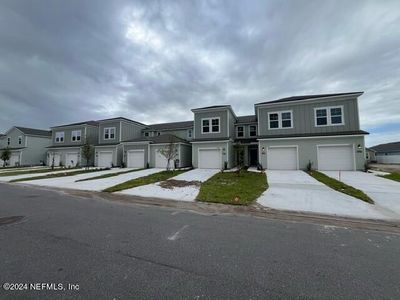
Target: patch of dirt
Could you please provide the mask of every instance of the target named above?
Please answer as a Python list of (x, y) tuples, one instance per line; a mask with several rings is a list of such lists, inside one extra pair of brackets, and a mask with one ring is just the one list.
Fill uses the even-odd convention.
[(200, 181), (190, 181), (180, 180), (168, 179), (170, 180), (166, 180), (158, 184), (163, 188), (170, 189), (172, 189), (176, 187), (196, 186), (200, 187), (201, 183)]
[(386, 172), (400, 172), (400, 164), (386, 164), (370, 163), (369, 166), (371, 169)]

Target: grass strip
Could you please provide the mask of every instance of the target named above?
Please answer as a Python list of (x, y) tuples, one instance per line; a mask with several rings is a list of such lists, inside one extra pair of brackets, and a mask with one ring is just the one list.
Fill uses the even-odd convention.
[(391, 173), (386, 175), (379, 175), (379, 177), (381, 177), (395, 181), (400, 182), (400, 173), (394, 172), (395, 173)]
[(140, 169), (137, 169), (133, 170), (123, 171), (115, 173), (111, 173), (98, 176), (87, 178), (85, 179), (81, 179), (74, 182), (77, 182), (88, 181), (92, 180), (101, 179), (112, 177), (124, 174), (139, 171), (144, 170), (144, 168)]
[(335, 190), (348, 195), (354, 197), (370, 204), (374, 204), (374, 201), (367, 195), (362, 191), (346, 184), (342, 182), (328, 176), (320, 172), (314, 170), (314, 171), (307, 172), (308, 174), (317, 180), (323, 183), (329, 187)]
[(218, 173), (202, 184), (197, 199), (198, 201), (220, 203), (238, 205), (248, 205), (258, 198), (268, 187), (267, 179), (265, 173), (242, 171), (238, 172), (224, 172)]
[(21, 178), (12, 180), (9, 182), (16, 182), (27, 181), (45, 179), (54, 178), (72, 176), (87, 173), (102, 171), (107, 170), (109, 169), (90, 169), (88, 170), (84, 169), (86, 170), (81, 170), (70, 172), (62, 172), (33, 177), (27, 178)]
[(115, 192), (140, 186), (144, 185), (151, 184), (161, 181), (163, 181), (176, 176), (183, 173), (187, 171), (188, 170), (176, 170), (166, 171), (167, 170), (156, 173), (147, 176), (141, 177), (127, 181), (122, 183), (108, 188), (102, 191), (107, 192)]
[(0, 175), (1, 177), (12, 176), (22, 175), (31, 174), (36, 174), (49, 172), (54, 171), (61, 171), (61, 169), (55, 169), (48, 168), (44, 169), (32, 170), (27, 170), (13, 171), (1, 172)]

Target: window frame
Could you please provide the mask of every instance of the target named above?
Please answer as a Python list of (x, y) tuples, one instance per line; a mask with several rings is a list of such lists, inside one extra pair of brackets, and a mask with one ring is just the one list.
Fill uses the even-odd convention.
[[(318, 107), (314, 107), (314, 127), (318, 127), (337, 126), (341, 126), (345, 125), (344, 116), (344, 106), (342, 105), (338, 105), (336, 106)], [(326, 110), (326, 112), (327, 124), (322, 125), (318, 125), (317, 122), (317, 110)], [(340, 108), (341, 110), (341, 123), (332, 123), (332, 120), (331, 109), (335, 109), (336, 108)]]
[[(105, 127), (103, 130), (103, 139), (106, 140), (115, 140), (116, 134), (116, 127)], [(111, 130), (115, 131), (113, 133), (114, 137), (112, 139), (111, 136)], [(108, 130), (108, 138), (106, 138), (106, 130)]]
[[(55, 137), (54, 142), (57, 143), (64, 143), (65, 139), (65, 132), (63, 131), (57, 131), (59, 132), (55, 132)], [(56, 140), (59, 139), (58, 141)], [(62, 137), (62, 141), (61, 139)]]
[[(268, 120), (267, 118), (268, 126), (268, 130), (276, 130), (289, 129), (293, 129), (294, 127), (293, 125), (294, 121), (293, 114), (293, 110), (284, 110), (282, 111), (278, 111), (268, 112)], [(283, 113), (290, 113), (291, 119), (290, 117), (291, 125), (290, 127), (283, 127), (283, 123), (282, 116)], [(278, 116), (278, 120), (272, 120), (278, 122), (278, 127), (276, 128), (271, 128), (270, 123), (271, 121), (269, 116), (273, 114), (277, 114)], [(287, 120), (286, 118), (285, 120)]]
[(22, 136), (18, 136), (18, 145), (22, 145), (22, 138), (23, 140)]
[(10, 146), (11, 144), (11, 137), (7, 137), (7, 146)]
[[(216, 134), (221, 132), (221, 124), (220, 117), (212, 117), (208, 118), (202, 118), (201, 121), (201, 134)], [(208, 126), (209, 128), (209, 132), (204, 132), (203, 127), (203, 122), (204, 120), (208, 120), (209, 124)], [(212, 125), (212, 121), (214, 120), (218, 120), (218, 131), (213, 131), (213, 126), (217, 126), (216, 125)]]
[(187, 138), (192, 138), (193, 134), (193, 129), (188, 129), (187, 132)]
[[(256, 137), (257, 135), (257, 125), (249, 125), (249, 137)], [(251, 129), (253, 126), (254, 128), (254, 133), (256, 134), (252, 135), (251, 134), (252, 130)]]
[[(236, 137), (239, 138), (244, 138), (245, 136), (245, 130), (243, 125), (239, 125), (241, 126), (236, 126)], [(242, 132), (241, 130), (242, 136), (239, 136), (239, 128), (242, 128)]]
[[(71, 133), (71, 142), (77, 143), (75, 142), (81, 142), (82, 138), (82, 130), (72, 130)], [(77, 133), (79, 132), (79, 141), (77, 138), (78, 136), (78, 135), (75, 134)], [(73, 141), (74, 136), (76, 139), (74, 140)]]

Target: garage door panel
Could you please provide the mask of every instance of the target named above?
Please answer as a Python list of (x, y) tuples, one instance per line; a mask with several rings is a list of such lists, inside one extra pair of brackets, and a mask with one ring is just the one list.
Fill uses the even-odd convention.
[(145, 164), (144, 155), (144, 151), (128, 151), (127, 154), (127, 167), (132, 168), (144, 168), (144, 162)]
[(61, 159), (60, 154), (50, 154), (49, 157), (48, 166), (52, 166), (53, 164), (53, 156), (54, 158), (54, 165), (55, 167), (59, 167), (60, 165), (60, 161)]
[(19, 164), (19, 158), (20, 158), (19, 154), (11, 154), (10, 158), (9, 162), (10, 160), (10, 166), (15, 166)]
[(320, 170), (333, 171), (337, 171), (354, 170), (354, 162), (353, 145), (338, 145), (336, 146), (318, 146), (318, 169)]
[(76, 167), (78, 164), (78, 153), (67, 153), (66, 156), (66, 167)]
[(98, 166), (101, 167), (109, 168), (112, 167), (113, 159), (113, 152), (111, 151), (101, 151), (103, 152), (99, 152), (98, 162)]
[[(166, 168), (167, 166), (167, 161), (166, 157), (157, 151), (156, 150), (155, 157), (155, 167), (158, 168)], [(172, 158), (170, 161), (170, 168), (174, 168), (174, 161)]]
[(267, 155), (267, 168), (271, 170), (298, 170), (298, 160), (297, 147), (269, 147)]
[(200, 168), (209, 169), (221, 169), (222, 167), (222, 159), (221, 150), (219, 149), (199, 149), (198, 163), (198, 167)]

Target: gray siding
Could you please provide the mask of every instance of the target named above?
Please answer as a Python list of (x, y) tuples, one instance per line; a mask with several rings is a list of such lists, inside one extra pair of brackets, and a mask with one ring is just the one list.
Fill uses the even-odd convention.
[[(256, 135), (257, 133), (257, 124), (255, 123), (253, 124), (236, 124), (234, 128), (235, 128), (234, 134), (234, 138), (255, 138), (258, 136), (250, 136), (250, 126), (256, 126)], [(244, 127), (244, 137), (237, 137), (237, 127), (239, 127), (242, 126)]]
[[(112, 120), (114, 121), (102, 122), (99, 125), (99, 136), (98, 138), (99, 144), (113, 144), (128, 140), (130, 139), (139, 138), (142, 136), (142, 129), (145, 127), (138, 124), (125, 121)], [(104, 137), (104, 128), (115, 127), (116, 131), (115, 132), (115, 139), (109, 140), (111, 139), (105, 140)]]
[(191, 145), (181, 144), (180, 147), (180, 167), (191, 167), (192, 165), (192, 147)]
[(121, 140), (122, 141), (136, 138), (140, 138), (142, 135), (142, 130), (146, 127), (133, 123), (121, 122), (122, 129)]
[(21, 165), (33, 165), (46, 164), (46, 157), (47, 149), (46, 147), (50, 146), (51, 142), (51, 138), (46, 138), (34, 136), (27, 136), (25, 137), (27, 145), (27, 148), (22, 150)]
[[(195, 139), (199, 139), (228, 138), (228, 116), (229, 113), (227, 109), (222, 110), (205, 112), (196, 112), (194, 115)], [(202, 134), (201, 129), (202, 119), (205, 118), (212, 118), (214, 117), (219, 117), (220, 119), (220, 133), (210, 133)], [(233, 122), (233, 118), (230, 118), (230, 121)], [(229, 132), (229, 136), (233, 133)]]
[[(89, 143), (93, 144), (97, 143), (98, 127), (94, 126), (81, 125), (77, 126), (71, 126), (59, 128), (53, 128), (52, 131), (52, 145), (55, 146), (80, 146), (86, 143), (86, 138), (89, 142)], [(72, 131), (76, 131), (74, 130), (81, 130), (81, 141), (76, 141), (74, 143), (71, 139), (72, 133)], [(64, 132), (64, 142), (62, 143), (56, 143), (55, 141), (56, 133), (59, 132)], [(86, 137), (85, 134), (85, 127), (86, 129)]]
[[(26, 138), (24, 134), (19, 130), (15, 128), (13, 128), (6, 136), (4, 139), (5, 147), (16, 148), (26, 147), (27, 146), (26, 142)], [(9, 146), (8, 146), (7, 142), (7, 138), (9, 137), (11, 138), (11, 142)], [(21, 136), (22, 138), (22, 142), (20, 145), (18, 142), (18, 137)]]
[[(305, 170), (309, 161), (313, 162), (313, 168), (318, 170), (317, 153), (317, 145), (326, 145), (349, 144), (354, 144), (355, 151), (356, 167), (357, 170), (363, 170), (365, 161), (364, 137), (348, 136), (350, 137), (330, 138), (321, 138), (299, 139), (274, 140), (264, 141), (259, 141), (259, 153), (261, 157), (260, 162), (264, 168), (268, 168), (267, 161), (267, 150), (262, 154), (262, 146), (266, 149), (270, 146), (298, 146), (299, 164), (299, 169)], [(362, 150), (358, 150), (356, 146), (360, 145)]]
[[(360, 129), (359, 122), (359, 118), (357, 100), (356, 98), (348, 99), (341, 99), (343, 100), (329, 101), (312, 101), (304, 103), (280, 104), (264, 107), (258, 107), (258, 122), (260, 133), (260, 135), (300, 134), (305, 133), (327, 133), (341, 131), (355, 131)], [(325, 107), (329, 107), (332, 106), (343, 106), (344, 125), (332, 126), (316, 127), (315, 124), (314, 108)], [(293, 110), (293, 129), (268, 129), (268, 113), (271, 112), (285, 111), (286, 110)]]
[[(99, 126), (99, 137), (98, 135), (99, 144), (114, 144), (120, 142), (120, 132), (121, 130), (119, 121), (112, 121), (114, 122), (110, 122), (100, 123)], [(113, 139), (109, 139), (105, 140), (104, 137), (104, 130), (105, 128), (109, 128), (111, 127), (115, 127), (115, 138)]]

